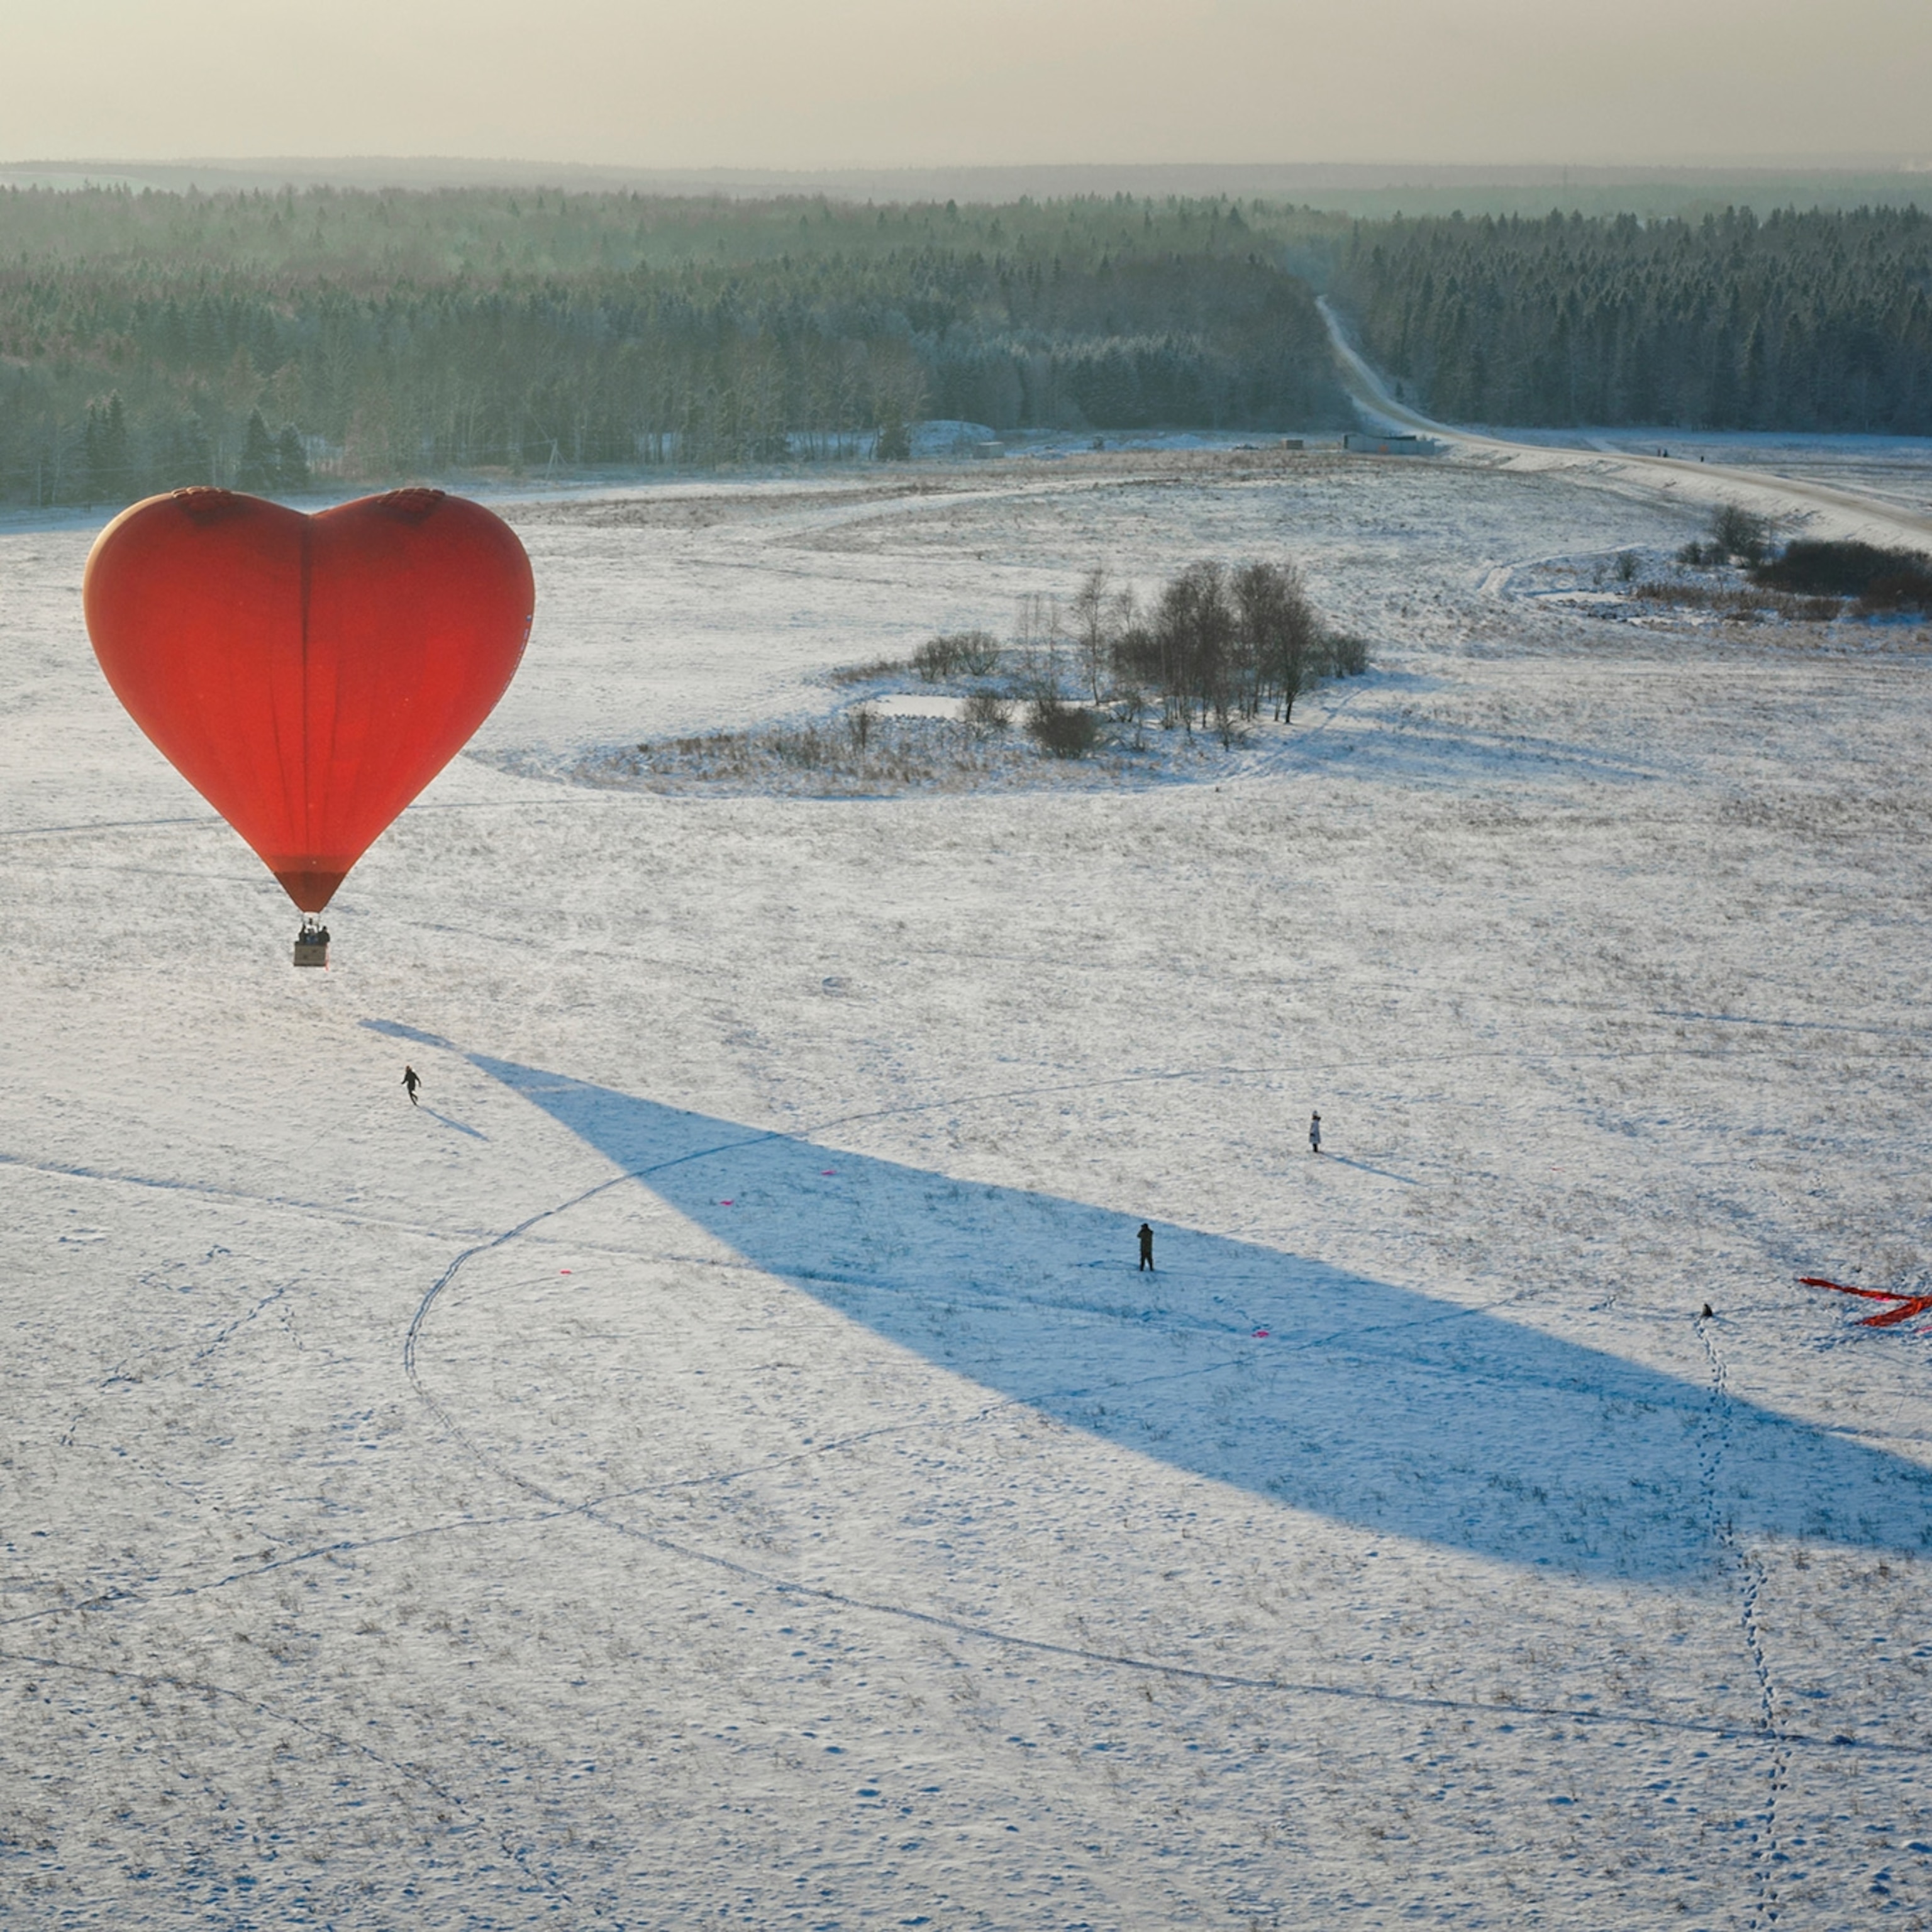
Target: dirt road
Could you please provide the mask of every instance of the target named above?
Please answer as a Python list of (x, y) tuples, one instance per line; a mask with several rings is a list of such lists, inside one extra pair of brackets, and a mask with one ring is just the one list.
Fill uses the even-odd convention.
[(1575, 470), (1643, 493), (1702, 506), (1731, 500), (1820, 536), (1852, 538), (1881, 544), (1924, 548), (1932, 536), (1932, 519), (1864, 494), (1768, 471), (1606, 449), (1574, 449), (1520, 442), (1438, 422), (1400, 400), (1350, 339), (1346, 327), (1325, 297), (1318, 298), (1344, 386), (1368, 418), (1401, 430), (1431, 436), (1463, 454), (1506, 467)]

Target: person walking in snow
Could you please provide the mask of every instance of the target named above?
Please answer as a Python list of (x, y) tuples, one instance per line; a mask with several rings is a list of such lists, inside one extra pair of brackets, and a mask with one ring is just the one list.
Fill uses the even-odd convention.
[(412, 1106), (418, 1106), (417, 1091), (421, 1083), (420, 1076), (417, 1075), (412, 1066), (406, 1063), (405, 1071), (400, 1084), (404, 1085)]
[(1154, 1234), (1150, 1225), (1144, 1222), (1138, 1231), (1139, 1254), (1138, 1271), (1154, 1270)]
[(1318, 1155), (1321, 1150), (1322, 1130), (1321, 1126), (1321, 1117), (1318, 1111), (1312, 1114), (1309, 1130), (1309, 1139), (1311, 1153)]

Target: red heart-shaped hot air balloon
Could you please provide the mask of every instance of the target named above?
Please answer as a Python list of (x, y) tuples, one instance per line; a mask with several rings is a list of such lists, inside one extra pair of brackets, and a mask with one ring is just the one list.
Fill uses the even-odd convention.
[(193, 488), (135, 504), (104, 530), (88, 556), (83, 587), (86, 618), (98, 660), (115, 693), (151, 741), (256, 851), (304, 912), (319, 913), (369, 844), (462, 746), (494, 708), (518, 668), (529, 633), (535, 597), (530, 564), (515, 534), (482, 506), (433, 490), (412, 489), (349, 502), (309, 516), (254, 496)]

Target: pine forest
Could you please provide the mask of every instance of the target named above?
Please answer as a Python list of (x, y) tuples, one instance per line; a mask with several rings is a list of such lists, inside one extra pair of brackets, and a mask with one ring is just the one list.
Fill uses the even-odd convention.
[(1376, 220), (1230, 200), (1089, 199), (966, 208), (482, 190), (184, 194), (106, 189), (0, 191), (0, 500), (104, 506), (196, 482), (275, 493), (438, 476), (577, 472), (595, 466), (704, 467), (904, 455), (915, 422), (953, 418), (992, 429), (1318, 430), (1350, 423), (1314, 297), (1323, 290), (1412, 400), (1448, 421), (1932, 434), (1932, 221), (1916, 210), (1712, 215), (1700, 220), (1571, 217)]

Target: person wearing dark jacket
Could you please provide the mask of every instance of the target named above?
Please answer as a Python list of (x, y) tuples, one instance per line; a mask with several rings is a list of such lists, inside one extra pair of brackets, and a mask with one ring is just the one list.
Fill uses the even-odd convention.
[(1150, 1225), (1143, 1222), (1138, 1232), (1139, 1252), (1138, 1270), (1153, 1270), (1154, 1266), (1153, 1257), (1154, 1234)]
[(1312, 1114), (1309, 1130), (1309, 1139), (1311, 1153), (1318, 1155), (1321, 1150), (1322, 1130), (1321, 1126), (1321, 1117), (1318, 1111)]
[(417, 1090), (421, 1083), (419, 1077), (411, 1066), (406, 1063), (405, 1070), (401, 1083), (404, 1087), (412, 1106), (418, 1105)]

